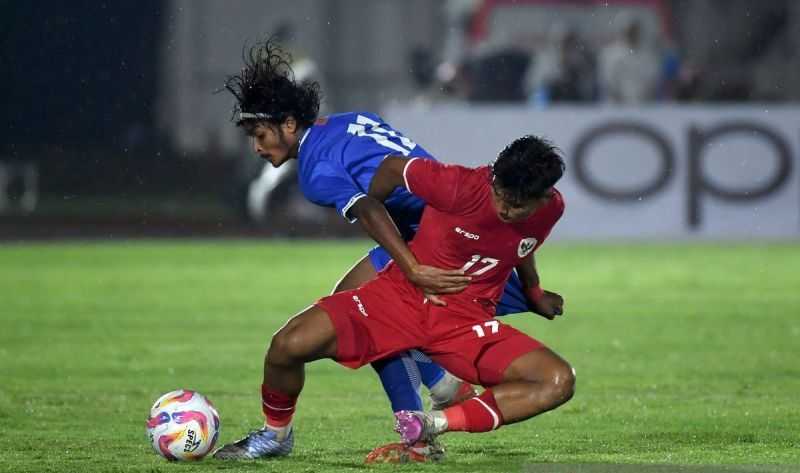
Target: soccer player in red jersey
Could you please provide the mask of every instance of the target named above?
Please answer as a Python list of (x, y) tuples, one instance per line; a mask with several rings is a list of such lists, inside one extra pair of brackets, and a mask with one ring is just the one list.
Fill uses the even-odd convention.
[(553, 187), (563, 174), (565, 164), (555, 148), (541, 138), (526, 136), (508, 145), (491, 166), (472, 169), (429, 160), (390, 156), (379, 167), (368, 192), (378, 203), (400, 185), (427, 202), (418, 233), (409, 247), (421, 263), (443, 268), (461, 268), (473, 281), (462, 293), (443, 296), (446, 306), (430, 304), (421, 290), (409, 282), (398, 267), (391, 263), (378, 277), (358, 288), (326, 297), (296, 316), (274, 335), (265, 360), (262, 396), (266, 427), (220, 449), (217, 458), (255, 458), (285, 455), (291, 448), (291, 422), (298, 396), (304, 385), (304, 363), (329, 357), (353, 369), (412, 348), (419, 349), (459, 378), (486, 388), (482, 394), (439, 412), (405, 411), (397, 413), (397, 429), (406, 445), (429, 440), (446, 431), (484, 432), (552, 410), (572, 398), (576, 376), (568, 363), (535, 339), (494, 319), (494, 309), (511, 271), (516, 268), (534, 311), (551, 320), (563, 312), (563, 298), (541, 288), (533, 256), (564, 211), (562, 195)]

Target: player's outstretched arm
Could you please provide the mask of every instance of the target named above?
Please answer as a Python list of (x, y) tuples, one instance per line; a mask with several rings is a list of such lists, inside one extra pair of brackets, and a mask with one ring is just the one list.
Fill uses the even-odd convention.
[(406, 165), (413, 159), (400, 156), (389, 156), (384, 159), (374, 175), (369, 187), (368, 194), (383, 203), (395, 189), (399, 187), (405, 187), (404, 173)]
[(382, 202), (398, 187), (404, 186), (403, 171), (409, 158), (389, 156), (382, 162), (371, 182), (368, 196), (357, 201), (350, 211), (358, 220), (366, 232), (388, 252), (409, 280), (424, 291), (432, 303), (439, 305), (446, 305), (445, 301), (435, 295), (461, 292), (469, 284), (470, 278), (458, 270), (446, 270), (419, 264), (400, 234)]
[(540, 280), (536, 266), (534, 253), (530, 253), (527, 257), (523, 259), (516, 269), (522, 283), (523, 289), (528, 299), (531, 310), (536, 313), (550, 320), (563, 314), (564, 299), (558, 294), (550, 291), (543, 290), (540, 285)]

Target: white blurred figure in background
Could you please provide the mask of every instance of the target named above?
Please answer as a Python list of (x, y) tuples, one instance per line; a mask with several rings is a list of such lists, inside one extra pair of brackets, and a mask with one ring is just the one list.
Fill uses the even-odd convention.
[(651, 40), (645, 37), (643, 28), (639, 20), (632, 15), (622, 14), (617, 17), (618, 31), (616, 39), (601, 51), (599, 57), (599, 77), (601, 89), (601, 94), (606, 101), (624, 104), (636, 104), (655, 100), (658, 95), (661, 78), (662, 61), (659, 52)]
[[(265, 223), (268, 216), (270, 204), (278, 187), (290, 180), (294, 179), (297, 173), (296, 168), (296, 162), (293, 160), (277, 168), (268, 163), (264, 165), (258, 177), (251, 181), (247, 190), (246, 210), (250, 221), (260, 224)], [(298, 83), (307, 82), (313, 82), (324, 83), (321, 72), (315, 61), (295, 50), (291, 50), (293, 60), (291, 66), (294, 72), (295, 79)], [(295, 198), (291, 193), (288, 205), (292, 207), (291, 214), (306, 220), (321, 221), (325, 220), (325, 211), (301, 198)], [(277, 29), (275, 36), (287, 49), (291, 49), (295, 31), (290, 23), (283, 23)], [(326, 112), (324, 104), (320, 108), (320, 115), (324, 115)]]

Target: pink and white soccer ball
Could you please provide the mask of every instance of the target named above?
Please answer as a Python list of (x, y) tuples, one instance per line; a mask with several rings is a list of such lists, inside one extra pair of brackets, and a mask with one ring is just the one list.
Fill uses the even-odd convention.
[(215, 408), (207, 398), (198, 392), (187, 390), (175, 390), (160, 397), (153, 405), (146, 425), (148, 437), (154, 450), (166, 459), (174, 461), (183, 460), (200, 460), (213, 449), (217, 441), (220, 428), (219, 416)]

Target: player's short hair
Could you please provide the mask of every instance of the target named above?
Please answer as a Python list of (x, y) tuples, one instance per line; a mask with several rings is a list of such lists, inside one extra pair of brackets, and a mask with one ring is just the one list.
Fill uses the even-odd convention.
[(535, 199), (545, 197), (556, 182), (562, 177), (565, 170), (565, 165), (558, 148), (545, 139), (531, 135), (527, 135), (517, 139), (507, 146), (498, 156), (491, 166), (493, 183), (503, 195), (511, 204), (522, 205)]
[(261, 121), (279, 125), (291, 116), (304, 128), (310, 127), (316, 119), (319, 112), (321, 96), (319, 83), (315, 81), (296, 82), (291, 65), (292, 58), (290, 54), (281, 48), (274, 36), (243, 50), (244, 66), (239, 74), (232, 75), (227, 78), (224, 86), (236, 99), (233, 112), (236, 125), (245, 128), (249, 135)]

